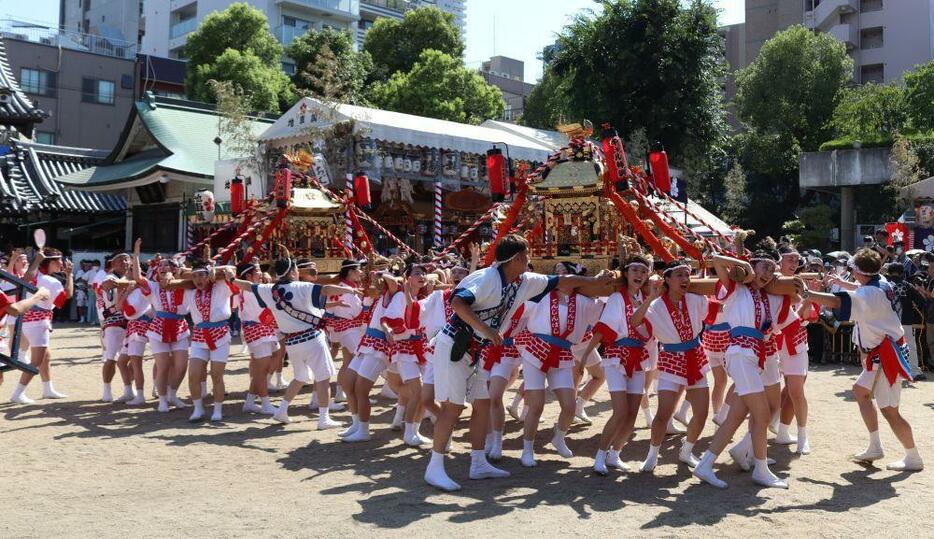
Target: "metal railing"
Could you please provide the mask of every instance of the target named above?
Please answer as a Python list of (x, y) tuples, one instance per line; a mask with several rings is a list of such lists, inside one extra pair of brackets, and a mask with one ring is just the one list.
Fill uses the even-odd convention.
[(170, 27), (170, 38), (173, 39), (177, 38), (192, 32), (198, 28), (198, 18), (193, 17), (179, 22)]
[[(22, 332), (22, 328), (23, 316), (18, 316), (15, 320), (12, 337), (10, 345), (10, 355), (0, 354), (0, 372), (13, 369), (13, 368), (36, 375), (38, 371), (36, 368), (29, 364), (24, 363), (18, 360), (18, 356), (20, 349), (19, 345)], [(23, 299), (25, 292), (35, 293), (38, 289), (31, 284), (5, 271), (0, 270), (0, 280), (6, 281), (15, 285), (12, 295), (18, 300)]]
[(326, 10), (330, 12), (339, 13), (345, 13), (355, 18), (359, 16), (359, 0), (276, 0), (280, 3), (287, 3)]
[(109, 38), (98, 35), (67, 31), (37, 23), (16, 19), (1, 19), (0, 24), (0, 36), (6, 38), (77, 50), (119, 58), (130, 59), (135, 59), (137, 52), (137, 43)]

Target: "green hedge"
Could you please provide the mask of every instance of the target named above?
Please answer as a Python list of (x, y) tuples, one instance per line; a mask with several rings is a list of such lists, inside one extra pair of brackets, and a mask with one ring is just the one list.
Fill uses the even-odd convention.
[[(824, 143), (819, 147), (819, 151), (828, 151), (844, 149), (854, 149), (853, 143), (858, 139), (851, 137), (842, 137), (840, 138), (831, 140)], [(869, 137), (860, 139), (862, 147), (866, 148), (888, 146), (892, 145), (892, 136), (881, 135), (876, 137)], [(918, 144), (934, 144), (934, 132), (906, 133), (905, 136), (913, 145)]]

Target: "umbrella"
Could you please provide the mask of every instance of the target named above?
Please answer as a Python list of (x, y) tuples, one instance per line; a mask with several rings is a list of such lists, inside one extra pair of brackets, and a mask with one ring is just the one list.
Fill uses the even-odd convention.
[(912, 249), (904, 253), (908, 256), (916, 256), (921, 255), (927, 252), (926, 250), (922, 249)]

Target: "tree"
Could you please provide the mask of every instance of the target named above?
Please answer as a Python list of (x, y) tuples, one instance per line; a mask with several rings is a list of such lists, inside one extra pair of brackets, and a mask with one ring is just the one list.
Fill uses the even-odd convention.
[(833, 210), (826, 205), (816, 205), (803, 208), (799, 211), (798, 219), (787, 221), (782, 225), (782, 230), (796, 245), (823, 250), (829, 246), (829, 240), (834, 227)]
[(900, 209), (905, 209), (911, 204), (911, 198), (906, 189), (926, 176), (918, 155), (904, 136), (896, 133), (893, 142), (889, 159), (889, 163), (892, 174), (889, 182), (885, 185), (885, 189), (890, 196), (894, 198), (896, 206)]
[(205, 81), (202, 86), (187, 86), (189, 98), (212, 103), (217, 102), (216, 86), (212, 86), (209, 81), (225, 81), (231, 83), (239, 93), (243, 94), (252, 110), (276, 112), (280, 110), (280, 100), (293, 101), (289, 79), (279, 67), (271, 68), (263, 64), (258, 57), (248, 52), (242, 53), (234, 49), (227, 49), (211, 63), (194, 66), (189, 66), (188, 80)]
[(296, 74), (292, 80), (298, 91), (320, 98), (355, 104), (367, 104), (363, 92), (366, 80), (373, 66), (371, 56), (367, 51), (358, 52), (354, 50), (353, 37), (347, 32), (327, 28), (321, 31), (310, 30), (305, 34), (293, 40), (285, 50), (286, 55), (294, 60), (297, 67)]
[(717, 11), (708, 1), (696, 0), (684, 7), (679, 0), (606, 0), (599, 15), (590, 12), (579, 17), (561, 33), (550, 69), (561, 80), (554, 98), (558, 104), (547, 108), (565, 113), (569, 119), (591, 119), (594, 123), (611, 122), (625, 138), (636, 128), (644, 128), (650, 141), (661, 141), (674, 161), (692, 145), (701, 154), (707, 154), (711, 148), (724, 144), (726, 131), (720, 82), (725, 73), (722, 42), (717, 29)]
[(741, 164), (737, 162), (729, 171), (724, 180), (724, 188), (725, 192), (722, 213), (723, 217), (729, 222), (734, 223), (743, 221), (749, 201), (748, 186), (746, 174)]
[(800, 25), (796, 25), (778, 33), (764, 44), (754, 62), (736, 74), (737, 90), (736, 101), (738, 116), (750, 127), (761, 133), (789, 134), (806, 152), (816, 150), (820, 144), (830, 138), (830, 121), (844, 85), (852, 78), (853, 61), (847, 56), (845, 46), (826, 33), (815, 33)]
[(221, 12), (211, 12), (196, 30), (189, 35), (184, 51), (189, 60), (185, 85), (189, 98), (210, 102), (215, 100), (214, 92), (208, 84), (209, 80), (232, 81), (245, 95), (249, 95), (251, 104), (261, 111), (279, 111), (281, 104), (290, 105), (294, 95), (287, 77), (282, 73), (280, 64), (283, 48), (268, 29), (268, 22), (263, 12), (242, 2), (233, 4)]
[(756, 194), (749, 197), (745, 209), (744, 218), (739, 220), (742, 225), (756, 229), (760, 236), (770, 235), (777, 236), (781, 231), (780, 225), (791, 218), (800, 201), (800, 192), (798, 184), (798, 159), (801, 149), (793, 137), (787, 134), (763, 133), (753, 130), (749, 130), (734, 137), (732, 150), (746, 172), (747, 182), (747, 192)]
[(914, 70), (906, 73), (904, 77), (906, 90), (905, 97), (909, 116), (913, 127), (919, 130), (934, 130), (934, 60), (926, 64), (917, 66)]
[(386, 81), (397, 72), (406, 73), (411, 70), (424, 50), (432, 49), (458, 59), (462, 58), (465, 46), (454, 20), (453, 15), (434, 7), (423, 7), (406, 12), (401, 21), (390, 18), (379, 18), (365, 34), (363, 49), (371, 55), (374, 63), (371, 81)]
[(376, 84), (372, 92), (373, 103), (379, 108), (464, 123), (478, 124), (484, 120), (501, 116), (505, 108), (501, 92), (489, 84), (477, 73), (464, 67), (461, 61), (437, 50), (425, 50), (408, 73), (396, 72), (387, 82)]
[(564, 103), (563, 95), (565, 91), (561, 86), (564, 80), (553, 74), (547, 67), (542, 78), (532, 90), (524, 105), (523, 113), (519, 120), (519, 124), (542, 129), (553, 129), (559, 124), (564, 113), (563, 107)]
[(908, 119), (904, 88), (896, 84), (881, 85), (873, 83), (868, 83), (861, 86), (843, 89), (839, 103), (834, 111), (831, 123), (840, 136), (866, 139), (890, 136), (904, 127)]

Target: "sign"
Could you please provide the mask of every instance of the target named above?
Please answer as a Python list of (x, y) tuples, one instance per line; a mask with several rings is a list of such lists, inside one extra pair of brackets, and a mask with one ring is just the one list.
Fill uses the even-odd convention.
[(237, 159), (215, 160), (215, 169), (213, 191), (216, 202), (230, 202), (230, 193), (227, 183), (237, 175), (237, 169), (239, 166), (240, 174), (245, 180), (246, 199), (253, 197), (260, 201), (267, 194), (266, 182), (252, 163)]

